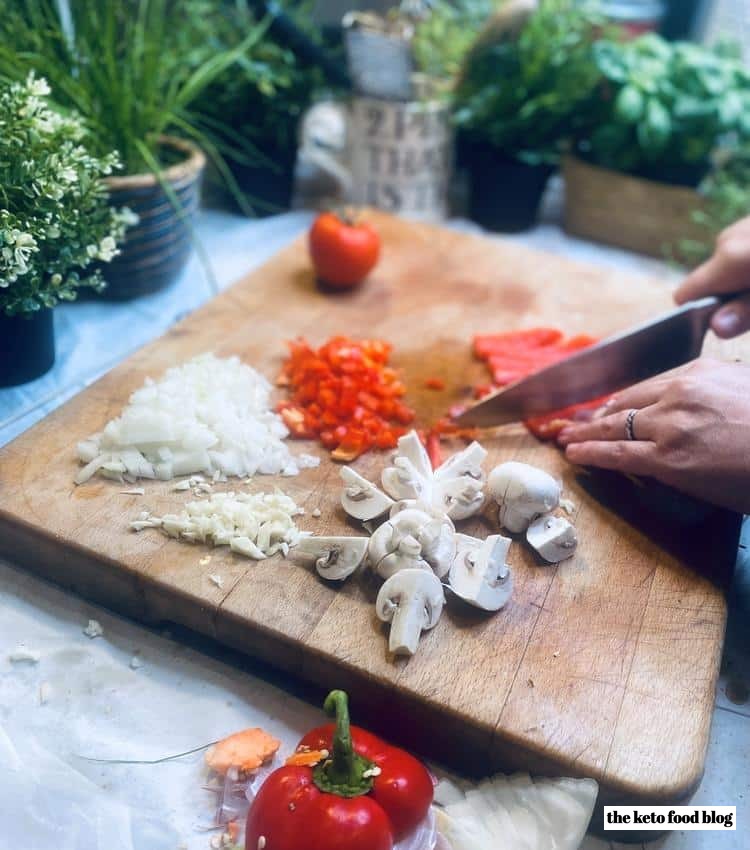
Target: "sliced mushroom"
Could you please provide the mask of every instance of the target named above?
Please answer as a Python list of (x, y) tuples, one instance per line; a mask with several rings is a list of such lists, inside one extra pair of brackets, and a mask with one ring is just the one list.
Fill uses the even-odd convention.
[(441, 578), (448, 574), (456, 554), (456, 535), (452, 524), (446, 516), (445, 518), (433, 518), (427, 525), (422, 528), (417, 537), (421, 545), (421, 555), (432, 568), (436, 575)]
[(499, 523), (511, 533), (523, 533), (537, 516), (551, 512), (558, 506), (561, 493), (560, 485), (554, 478), (544, 471), (526, 464), (517, 462), (508, 462), (498, 466), (489, 474), (488, 491), (499, 505)]
[(505, 605), (512, 595), (513, 585), (512, 573), (506, 563), (506, 559), (511, 539), (494, 534), (483, 541), (458, 534), (458, 553), (449, 573), (449, 584), (454, 593), (472, 606), (488, 611), (498, 611)]
[(341, 503), (346, 513), (356, 519), (365, 522), (375, 519), (387, 513), (394, 504), (393, 500), (361, 475), (349, 467), (343, 467), (340, 472), (344, 485), (341, 496)]
[(487, 452), (478, 442), (474, 441), (468, 447), (449, 458), (435, 471), (434, 476), (436, 480), (445, 480), (467, 476), (478, 481), (484, 481), (482, 465), (487, 456)]
[(406, 569), (431, 570), (431, 565), (423, 558), (422, 547), (419, 537), (422, 529), (430, 524), (432, 517), (422, 511), (411, 509), (403, 511), (374, 531), (370, 540), (368, 550), (368, 560), (374, 571), (384, 579), (388, 579), (397, 572)]
[(449, 570), (455, 554), (454, 529), (452, 522), (446, 517), (414, 508), (407, 508), (396, 514), (373, 533), (369, 548), (369, 560), (376, 572), (385, 580), (402, 568), (433, 569), (442, 578)]
[(412, 431), (398, 439), (398, 448), (394, 457), (393, 465), (384, 469), (381, 478), (381, 482), (385, 491), (395, 499), (423, 499), (429, 502), (432, 482), (432, 467), (426, 451), (416, 431)]
[(376, 612), (380, 620), (391, 623), (389, 642), (389, 650), (394, 654), (415, 655), (422, 631), (431, 629), (437, 624), (444, 605), (444, 594), (441, 582), (433, 573), (420, 570), (405, 569), (397, 573), (387, 580), (381, 588), (376, 601)]
[(412, 430), (403, 436), (398, 441), (398, 448), (396, 453), (397, 457), (402, 457), (407, 459), (413, 467), (420, 478), (429, 480), (432, 477), (433, 471), (431, 462), (424, 446), (416, 431)]
[(315, 567), (320, 576), (328, 580), (337, 581), (342, 581), (351, 575), (364, 561), (368, 549), (369, 537), (323, 537), (309, 536), (301, 539), (294, 551), (298, 554), (315, 559)]
[(395, 499), (419, 499), (425, 497), (429, 500), (431, 488), (431, 480), (420, 475), (412, 462), (406, 457), (397, 456), (393, 462), (393, 466), (384, 469), (381, 476), (381, 481), (383, 488), (389, 496)]
[(543, 516), (531, 523), (527, 531), (527, 542), (544, 560), (550, 563), (558, 563), (574, 555), (577, 545), (577, 536), (576, 529), (567, 519), (553, 516)]
[(485, 499), (482, 487), (482, 482), (465, 475), (457, 478), (435, 481), (433, 487), (433, 504), (453, 520), (460, 520), (468, 518), (478, 513), (482, 509)]

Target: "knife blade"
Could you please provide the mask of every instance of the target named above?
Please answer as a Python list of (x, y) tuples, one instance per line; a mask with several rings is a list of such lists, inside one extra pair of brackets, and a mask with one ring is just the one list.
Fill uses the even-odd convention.
[(686, 363), (699, 355), (712, 315), (728, 299), (710, 297), (688, 303), (662, 316), (615, 335), (488, 396), (455, 418), (456, 423), (463, 426), (491, 427), (523, 420), (597, 398), (632, 385)]

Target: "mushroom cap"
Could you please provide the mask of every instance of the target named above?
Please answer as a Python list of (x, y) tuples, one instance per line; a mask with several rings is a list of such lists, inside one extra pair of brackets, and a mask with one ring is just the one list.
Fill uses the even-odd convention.
[(366, 522), (377, 518), (388, 512), (394, 503), (392, 499), (384, 493), (377, 487), (350, 467), (343, 467), (340, 472), (344, 485), (341, 494), (341, 504), (348, 515), (361, 521)]
[(301, 539), (293, 551), (297, 554), (314, 559), (317, 572), (325, 579), (336, 581), (342, 581), (352, 574), (363, 562), (367, 553), (370, 538), (364, 537), (351, 537), (337, 536), (323, 537), (309, 536)]
[(558, 506), (561, 493), (560, 484), (550, 475), (541, 469), (519, 462), (507, 462), (494, 468), (488, 478), (488, 491), (499, 505), (499, 522), (511, 532), (518, 533), (525, 531), (532, 520), (538, 515), (548, 513)]
[(548, 515), (540, 517), (530, 524), (527, 533), (527, 542), (544, 560), (550, 563), (558, 563), (573, 556), (577, 547), (577, 533), (573, 525), (565, 518)]
[(449, 578), (450, 587), (455, 594), (471, 605), (487, 611), (498, 611), (505, 605), (512, 595), (513, 585), (512, 573), (505, 561), (511, 543), (511, 539), (497, 535), (493, 535), (482, 541), (459, 534), (458, 552), (450, 571)]

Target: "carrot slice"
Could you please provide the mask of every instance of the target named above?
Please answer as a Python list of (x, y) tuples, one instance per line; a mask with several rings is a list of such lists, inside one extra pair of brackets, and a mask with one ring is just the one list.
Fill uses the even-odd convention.
[(307, 766), (312, 767), (329, 757), (329, 752), (326, 750), (302, 750), (294, 753), (286, 759), (285, 766)]
[(225, 775), (229, 769), (234, 768), (242, 772), (247, 772), (256, 770), (271, 759), (279, 749), (281, 742), (260, 728), (251, 728), (233, 734), (218, 742), (206, 751), (205, 760), (209, 768), (219, 774)]

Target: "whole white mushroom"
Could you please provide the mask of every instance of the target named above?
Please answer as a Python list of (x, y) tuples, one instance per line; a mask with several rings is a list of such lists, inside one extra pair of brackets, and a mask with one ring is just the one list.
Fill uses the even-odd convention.
[(521, 533), (527, 530), (531, 522), (539, 516), (550, 512), (558, 507), (561, 494), (561, 486), (553, 477), (541, 469), (519, 462), (508, 462), (495, 467), (489, 475), (488, 486), (489, 495), (498, 503), (498, 518), (501, 526), (513, 533)]

